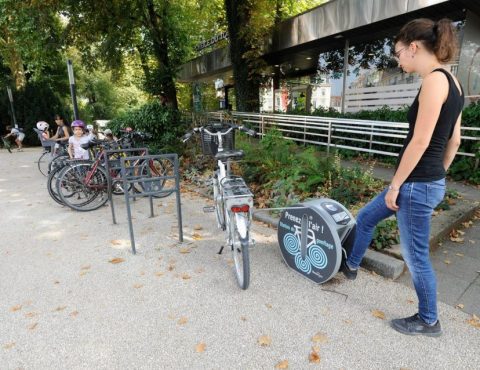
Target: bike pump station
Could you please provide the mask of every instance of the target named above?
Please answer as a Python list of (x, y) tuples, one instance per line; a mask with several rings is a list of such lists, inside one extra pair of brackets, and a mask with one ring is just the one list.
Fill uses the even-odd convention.
[(341, 204), (334, 200), (326, 198), (320, 198), (289, 207), (282, 211), (278, 226), (278, 240), (283, 258), (288, 266), (310, 280), (318, 284), (324, 283), (333, 277), (339, 270), (343, 255), (343, 248), (348, 254), (354, 237), (355, 220), (351, 213)]

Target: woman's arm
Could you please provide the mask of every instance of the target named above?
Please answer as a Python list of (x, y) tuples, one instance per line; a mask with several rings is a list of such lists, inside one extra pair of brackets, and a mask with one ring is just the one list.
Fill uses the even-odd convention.
[(456, 122), (452, 136), (447, 143), (443, 160), (443, 165), (446, 172), (451, 164), (457, 152), (461, 142), (461, 119), (462, 115), (461, 113)]
[(69, 143), (68, 148), (68, 150), (69, 158), (72, 159), (74, 158), (73, 153), (73, 143)]
[(435, 72), (426, 76), (422, 84), (421, 91), (419, 97), (419, 105), (418, 112), (412, 139), (407, 146), (403, 154), (402, 158), (395, 174), (391, 182), (391, 190), (388, 191), (385, 199), (387, 207), (397, 212), (396, 199), (398, 195), (399, 188), (408, 177), (420, 160), (429, 145), (437, 122), (440, 114), (441, 108), (447, 97), (449, 86), (446, 76), (440, 72)]

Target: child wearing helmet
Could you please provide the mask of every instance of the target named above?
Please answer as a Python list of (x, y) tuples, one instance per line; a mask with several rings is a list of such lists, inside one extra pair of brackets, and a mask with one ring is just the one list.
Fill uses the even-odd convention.
[(81, 145), (90, 142), (90, 137), (85, 134), (85, 125), (83, 121), (79, 120), (72, 121), (71, 127), (73, 131), (73, 136), (70, 136), (69, 141), (68, 152), (70, 159), (90, 159), (89, 151), (82, 148)]
[(50, 138), (50, 132), (48, 131), (49, 127), (49, 125), (47, 122), (43, 121), (39, 121), (36, 125), (38, 130), (42, 132), (42, 134), (41, 134), (43, 139), (46, 140)]

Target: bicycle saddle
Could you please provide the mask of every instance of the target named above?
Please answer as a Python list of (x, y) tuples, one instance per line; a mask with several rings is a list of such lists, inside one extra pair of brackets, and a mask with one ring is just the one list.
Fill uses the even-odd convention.
[(226, 160), (232, 158), (240, 159), (244, 157), (244, 153), (243, 150), (227, 150), (225, 151), (219, 152), (215, 155), (215, 159), (220, 160)]

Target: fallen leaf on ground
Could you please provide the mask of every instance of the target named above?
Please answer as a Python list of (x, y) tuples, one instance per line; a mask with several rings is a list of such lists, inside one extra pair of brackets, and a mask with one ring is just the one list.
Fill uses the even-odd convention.
[(242, 316), (239, 318), (243, 321), (247, 321), (247, 320), (246, 316)]
[(175, 269), (175, 265), (171, 264), (172, 265), (169, 265), (167, 269), (169, 270), (167, 271), (173, 271)]
[(374, 309), (376, 310), (372, 310), (371, 312), (373, 316), (383, 320), (385, 319), (385, 315), (384, 312)]
[(91, 268), (91, 266), (89, 265), (85, 265), (81, 267), (81, 270), (87, 270)]
[(53, 284), (59, 284), (61, 283), (57, 280), (53, 282), (55, 283)]
[(187, 280), (191, 279), (191, 276), (189, 274), (185, 273), (183, 275), (182, 273), (182, 278), (183, 280)]
[(20, 310), (22, 309), (22, 305), (16, 305), (10, 308), (11, 313), (12, 312), (15, 312)]
[(188, 322), (188, 318), (186, 317), (181, 317), (177, 322), (179, 325), (183, 325), (187, 323)]
[(117, 264), (121, 263), (125, 261), (123, 258), (114, 258), (109, 261), (109, 262), (113, 264)]
[(202, 267), (198, 268), (194, 271), (197, 273), (201, 273), (205, 272), (205, 269)]
[(458, 234), (463, 235), (465, 234), (465, 232), (461, 230), (457, 230)]
[(263, 335), (258, 338), (258, 343), (262, 346), (269, 346), (271, 343), (271, 338), (267, 335)]
[(157, 272), (154, 274), (158, 277), (160, 277), (164, 275), (164, 272)]
[(135, 284), (132, 286), (136, 289), (142, 288), (144, 285), (142, 284)]
[(320, 363), (320, 356), (317, 351), (316, 352), (313, 348), (312, 351), (309, 356), (309, 362), (312, 363)]
[(27, 313), (26, 312), (25, 317), (30, 318), (37, 316), (39, 314), (36, 312), (32, 311)]
[(192, 238), (195, 240), (202, 240), (202, 236), (198, 233), (193, 233)]
[(475, 240), (470, 240), (468, 241), (472, 244), (475, 244)]
[(53, 311), (58, 311), (56, 312), (61, 311), (62, 311), (68, 306), (59, 306)]
[(451, 261), (449, 260), (444, 260), (444, 263), (447, 264), (447, 265), (451, 263)]
[(264, 305), (266, 306), (266, 307), (270, 309), (272, 309), (272, 305), (268, 303)]
[(16, 344), (15, 342), (9, 342), (11, 343), (7, 343), (3, 345), (4, 350), (5, 349), (9, 349), (13, 348)]
[(289, 363), (288, 360), (285, 360), (281, 361), (275, 365), (275, 369), (287, 369), (289, 367)]
[(179, 252), (182, 254), (187, 254), (191, 252), (191, 249), (187, 247), (183, 247), (185, 248), (181, 248)]
[(79, 275), (82, 276), (86, 275), (88, 272), (87, 270), (82, 270)]
[(113, 245), (121, 245), (122, 243), (122, 241), (120, 240), (112, 240), (109, 242)]
[(474, 313), (471, 318), (467, 320), (467, 323), (472, 326), (478, 329), (480, 329), (480, 320)]
[(448, 254), (448, 251), (443, 251), (443, 254)]
[(472, 226), (473, 224), (473, 222), (471, 221), (466, 221), (468, 222), (464, 222), (462, 223), (463, 227), (468, 228)]
[(458, 237), (450, 237), (450, 240), (453, 242), (459, 243), (463, 243), (464, 242), (464, 238)]
[(408, 300), (407, 298), (407, 303), (412, 304), (414, 303), (414, 300), (410, 298)]
[(194, 230), (202, 230), (203, 229), (201, 225), (198, 224), (194, 226)]
[(459, 309), (463, 309), (464, 308), (464, 304), (457, 304), (455, 307)]
[(201, 342), (196, 345), (195, 350), (197, 353), (201, 353), (205, 351), (206, 347), (206, 344), (203, 342)]
[(344, 322), (344, 323), (349, 325), (352, 324), (352, 320), (346, 319), (342, 321)]
[(316, 343), (326, 343), (328, 342), (328, 338), (324, 333), (318, 332), (312, 337), (312, 341)]
[(464, 257), (464, 254), (462, 253), (456, 253), (455, 255), (459, 257)]
[(76, 317), (79, 313), (78, 311), (72, 311), (69, 315), (72, 317)]
[(38, 325), (38, 322), (34, 323), (28, 326), (29, 331), (30, 330), (34, 330)]

